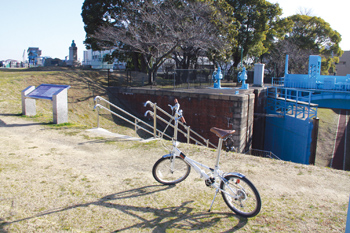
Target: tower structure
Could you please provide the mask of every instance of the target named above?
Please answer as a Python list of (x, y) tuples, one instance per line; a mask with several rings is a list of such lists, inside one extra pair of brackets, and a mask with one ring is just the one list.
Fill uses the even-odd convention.
[(77, 48), (75, 43), (73, 39), (72, 42), (72, 43), (70, 47), (69, 48), (69, 60), (67, 61), (67, 65), (72, 66), (73, 66), (77, 65), (78, 61), (77, 56)]

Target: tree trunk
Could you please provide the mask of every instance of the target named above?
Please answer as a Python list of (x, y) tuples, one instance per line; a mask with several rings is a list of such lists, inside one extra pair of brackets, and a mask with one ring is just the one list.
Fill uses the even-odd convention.
[(143, 57), (142, 55), (140, 59), (141, 61), (141, 66), (140, 71), (146, 73), (147, 71), (147, 66), (145, 60), (144, 61)]
[(152, 85), (154, 80), (153, 73), (151, 69), (149, 69), (148, 72), (148, 84), (151, 85)]
[(151, 67), (153, 68), (149, 68), (148, 73), (149, 86), (150, 85), (154, 85), (156, 81), (157, 72), (158, 68), (156, 67)]
[(134, 67), (135, 71), (140, 71), (139, 66), (139, 54), (135, 52), (133, 52), (132, 55), (132, 60)]

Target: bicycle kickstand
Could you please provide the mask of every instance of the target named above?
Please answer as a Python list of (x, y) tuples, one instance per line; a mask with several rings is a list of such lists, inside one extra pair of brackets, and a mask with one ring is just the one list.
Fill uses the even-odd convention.
[(217, 188), (213, 199), (209, 209), (208, 212), (210, 212), (214, 202), (216, 198), (217, 194), (219, 191), (219, 189)]

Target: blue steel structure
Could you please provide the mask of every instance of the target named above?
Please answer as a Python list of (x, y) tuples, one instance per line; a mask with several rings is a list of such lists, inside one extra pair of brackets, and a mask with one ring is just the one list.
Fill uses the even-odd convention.
[(307, 120), (317, 117), (317, 113), (318, 105), (311, 103), (312, 92), (304, 90), (288, 88), (275, 87), (267, 89), (267, 113), (279, 115), (283, 117), (288, 116), (300, 119)]
[[(285, 71), (284, 83), (284, 87), (296, 88), (309, 89), (314, 89), (344, 91), (350, 91), (350, 74), (343, 76), (321, 75), (321, 56), (311, 55), (309, 58), (309, 65), (308, 74), (289, 74), (287, 69)], [(286, 69), (288, 66), (288, 54), (286, 60)]]
[(273, 87), (268, 89), (267, 94), (267, 115), (272, 117), (266, 117), (265, 138), (265, 150), (271, 151), (283, 160), (306, 164), (313, 163), (315, 154), (315, 149), (310, 145), (315, 145), (316, 138), (312, 138), (314, 127), (317, 122), (317, 111), (318, 107), (350, 109), (350, 74), (343, 76), (321, 75), (321, 57), (313, 55), (309, 57), (309, 63), (308, 74), (288, 74), (288, 56), (287, 54), (285, 66), (285, 74), (280, 83), (273, 82)]
[(312, 145), (312, 138), (314, 127), (314, 122), (317, 117), (317, 113), (318, 105), (310, 102), (312, 94), (310, 91), (294, 89), (295, 88), (273, 87), (268, 89), (267, 94), (267, 108), (266, 110), (267, 116), (265, 123), (265, 138), (264, 149), (272, 152), (277, 155), (280, 159), (305, 164), (314, 163), (314, 157)]
[[(309, 63), (308, 74), (288, 74), (288, 54), (286, 57), (285, 70), (285, 74), (283, 78), (281, 78), (282, 82), (279, 84), (286, 88), (303, 89), (308, 89), (312, 93), (311, 96), (310, 102), (320, 105), (318, 107), (333, 108), (350, 109), (350, 73), (345, 76), (321, 75), (321, 57), (314, 55), (309, 56)], [(274, 85), (278, 85), (276, 82)]]

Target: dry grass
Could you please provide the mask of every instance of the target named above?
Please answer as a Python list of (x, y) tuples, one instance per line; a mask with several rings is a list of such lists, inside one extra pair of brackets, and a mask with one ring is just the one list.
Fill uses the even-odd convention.
[[(147, 143), (121, 141), (88, 133), (85, 129), (95, 127), (96, 116), (93, 110), (93, 97), (98, 94), (107, 96), (102, 84), (106, 81), (95, 72), (75, 70), (49, 71), (47, 72), (0, 72), (0, 139), (1, 143), (0, 158), (0, 232), (175, 232), (191, 231), (198, 232), (344, 232), (350, 191), (350, 172), (339, 171), (317, 166), (310, 166), (243, 155), (230, 153), (222, 157), (222, 170), (242, 172), (257, 186), (262, 198), (262, 209), (259, 215), (250, 219), (239, 218), (227, 208), (219, 195), (216, 200), (212, 212), (207, 212), (214, 194), (214, 190), (207, 188), (193, 170), (185, 181), (175, 186), (160, 186), (152, 177), (151, 170), (154, 163), (159, 157), (167, 152), (158, 140)], [(30, 85), (37, 85), (45, 81), (58, 84), (68, 84), (72, 86), (69, 92), (69, 118), (72, 125), (55, 127), (47, 123), (52, 121), (50, 102), (37, 101), (39, 115), (31, 120), (17, 115), (21, 112), (19, 91)], [(189, 145), (182, 145), (183, 151), (195, 159), (206, 164), (213, 164), (216, 156), (215, 150)], [(103, 125), (118, 132), (133, 133), (132, 129), (119, 125), (115, 126), (107, 119), (103, 119)]]
[(339, 113), (331, 109), (323, 109), (318, 109), (319, 126), (318, 139), (317, 150), (317, 154), (315, 164), (319, 166), (330, 167), (330, 162), (333, 156), (333, 152), (336, 135), (338, 125)]
[[(70, 124), (70, 128), (92, 128), (97, 126), (97, 112), (93, 110), (95, 105), (94, 98), (98, 96), (108, 99), (109, 95), (106, 89), (107, 85), (107, 77), (106, 72), (65, 68), (54, 68), (54, 70), (33, 70), (29, 69), (21, 70), (0, 70), (0, 103), (3, 105), (1, 114), (16, 114), (20, 115), (22, 111), (21, 102), (21, 91), (30, 85), (38, 86), (43, 83), (70, 85), (71, 87), (68, 91), (68, 117)], [(31, 118), (36, 121), (49, 124), (53, 122), (52, 109), (52, 105), (51, 101), (45, 100), (36, 100), (37, 115)], [(118, 125), (112, 123), (113, 118), (110, 114), (102, 113), (100, 118), (101, 122), (101, 127), (108, 128), (111, 132), (128, 133), (133, 134), (133, 130), (130, 130), (125, 123), (120, 121)]]

